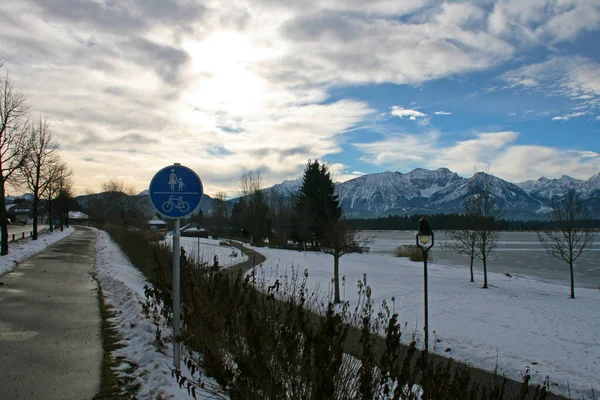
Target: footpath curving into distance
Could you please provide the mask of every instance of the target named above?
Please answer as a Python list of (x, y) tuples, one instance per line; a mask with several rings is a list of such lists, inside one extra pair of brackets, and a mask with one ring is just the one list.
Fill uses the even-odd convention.
[(1, 277), (4, 284), (0, 289), (0, 396), (3, 400), (22, 399), (91, 399), (100, 390), (101, 366), (103, 356), (97, 282), (93, 278), (95, 259), (95, 234), (90, 228), (78, 227), (74, 233), (25, 261), (13, 271)]

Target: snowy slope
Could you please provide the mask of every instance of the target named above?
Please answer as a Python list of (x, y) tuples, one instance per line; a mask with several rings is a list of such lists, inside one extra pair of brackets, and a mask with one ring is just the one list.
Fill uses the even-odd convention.
[[(600, 376), (597, 369), (600, 364), (600, 310), (600, 290), (577, 288), (577, 300), (569, 299), (569, 288), (520, 277), (508, 277), (498, 273), (489, 273), (490, 290), (481, 290), (482, 274), (476, 270), (475, 283), (469, 283), (468, 268), (437, 264), (434, 259), (429, 267), (429, 314), (430, 350), (490, 371), (498, 364), (500, 373), (519, 381), (526, 367), (531, 366), (533, 383), (541, 384), (548, 375), (552, 391), (564, 395), (570, 391), (572, 398), (592, 399), (591, 390), (593, 386), (597, 400), (600, 390)], [(371, 288), (376, 311), (384, 298), (398, 316), (403, 330), (402, 339), (408, 341), (415, 332), (419, 347), (423, 345), (423, 273), (422, 264), (386, 255), (364, 254), (349, 254), (340, 259), (340, 274), (345, 277), (341, 289), (343, 298), (350, 302), (352, 310), (358, 301), (356, 286), (366, 272), (368, 284)], [(261, 269), (270, 285), (277, 279), (283, 282), (290, 268), (298, 268), (300, 273), (308, 269), (308, 288), (317, 288), (329, 299), (333, 272), (333, 258), (325, 253), (291, 251), (259, 248), (267, 258)]]
[(286, 180), (281, 183), (274, 185), (269, 189), (275, 191), (279, 194), (286, 196), (289, 196), (297, 194), (302, 184), (302, 178), (292, 180)]
[(446, 168), (441, 168), (436, 170), (416, 169), (406, 174), (398, 172), (388, 172), (366, 175), (342, 183), (337, 186), (337, 191), (340, 204), (348, 216), (359, 215), (367, 211), (372, 215), (384, 215), (388, 213), (404, 213), (422, 206), (432, 195), (465, 180)]
[(492, 186), (492, 192), (499, 207), (503, 210), (503, 214), (509, 217), (519, 218), (528, 217), (530, 218), (546, 208), (544, 203), (535, 199), (518, 186), (494, 176), (479, 172), (469, 179), (466, 179), (435, 193), (428, 204), (430, 209), (444, 210), (442, 212), (463, 212), (463, 200), (472, 194), (476, 189), (478, 181), (482, 179), (490, 179)]
[(550, 179), (542, 177), (537, 180), (524, 181), (516, 184), (522, 189), (529, 194), (534, 197), (542, 199), (551, 200), (556, 197), (560, 197), (567, 191), (573, 189), (579, 192), (583, 193), (586, 188), (586, 181), (577, 179), (564, 175), (560, 178), (556, 179)]
[(468, 179), (461, 177), (445, 168), (432, 171), (421, 169), (416, 169), (407, 174), (395, 172), (367, 175), (342, 183), (337, 187), (340, 203), (347, 216), (371, 217), (391, 214), (434, 213), (450, 213), (463, 211), (462, 205), (465, 198), (472, 194), (479, 178), (489, 176), (492, 181), (494, 195), (498, 204), (504, 211), (504, 215), (508, 218), (521, 218), (525, 219), (536, 218), (539, 213), (547, 211), (547, 206), (544, 202), (534, 198), (517, 185), (493, 176), (479, 173)]

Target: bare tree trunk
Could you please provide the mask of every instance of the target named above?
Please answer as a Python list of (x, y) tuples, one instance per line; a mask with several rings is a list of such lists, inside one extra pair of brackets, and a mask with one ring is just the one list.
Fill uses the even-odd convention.
[(570, 287), (571, 291), (570, 298), (574, 299), (575, 297), (574, 280), (574, 276), (573, 261), (570, 261), (569, 265), (570, 269)]
[[(4, 184), (0, 182), (0, 216), (1, 236), (0, 255), (3, 256), (8, 254), (8, 235), (7, 214), (5, 204), (5, 193)], [(0, 181), (2, 178), (0, 176)]]
[(476, 236), (472, 235), (470, 246), (470, 282), (474, 282), (474, 278), (473, 267), (474, 259), (476, 256), (475, 250), (476, 248)]
[(484, 282), (482, 288), (488, 289), (487, 272), (487, 257), (484, 256), (482, 259), (483, 264), (484, 278)]
[(341, 303), (340, 295), (339, 282), (339, 261), (340, 255), (336, 252), (334, 255), (334, 303), (339, 304), (337, 303)]
[(38, 206), (39, 200), (38, 193), (34, 193), (33, 206), (32, 238), (32, 240), (37, 240), (38, 238), (38, 210), (39, 204)]
[(53, 232), (53, 224), (52, 217), (51, 198), (48, 198), (47, 204), (48, 212), (48, 217), (49, 231), (52, 232)]
[(474, 282), (474, 275), (473, 271), (474, 257), (475, 257), (474, 254), (471, 254), (470, 259), (470, 282)]

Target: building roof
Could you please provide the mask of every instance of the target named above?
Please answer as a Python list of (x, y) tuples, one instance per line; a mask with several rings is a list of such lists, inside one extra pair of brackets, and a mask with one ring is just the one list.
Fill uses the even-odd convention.
[(153, 220), (148, 220), (148, 224), (153, 225), (164, 225), (168, 224), (166, 222), (159, 219), (151, 219)]
[(75, 211), (69, 211), (68, 216), (69, 219), (89, 219), (89, 217), (88, 215), (81, 212)]

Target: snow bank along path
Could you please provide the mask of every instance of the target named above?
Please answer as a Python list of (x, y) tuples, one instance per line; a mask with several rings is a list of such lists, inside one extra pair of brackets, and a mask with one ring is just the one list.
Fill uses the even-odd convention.
[[(512, 278), (496, 273), (488, 273), (490, 289), (481, 289), (482, 273), (476, 272), (475, 283), (469, 283), (468, 269), (430, 263), (428, 267), (430, 351), (454, 358), (483, 369), (493, 371), (497, 362), (501, 373), (512, 379), (522, 380), (522, 374), (527, 366), (531, 367), (533, 383), (541, 384), (547, 375), (551, 383), (551, 391), (567, 396), (569, 385), (572, 398), (591, 398), (593, 386), (597, 399), (600, 392), (600, 290), (577, 288), (576, 299), (569, 299), (569, 288), (522, 278)], [(352, 305), (357, 302), (356, 283), (366, 274), (376, 306), (385, 298), (389, 302), (395, 297), (394, 312), (399, 313), (399, 321), (404, 325), (402, 339), (408, 341), (414, 331), (421, 347), (423, 338), (423, 263), (386, 255), (364, 254), (347, 254), (340, 259), (340, 274), (346, 278), (342, 294)], [(333, 270), (333, 257), (322, 253), (256, 248), (268, 258), (261, 268), (271, 285), (277, 278), (282, 279), (286, 269), (297, 268), (302, 272), (308, 269), (308, 285), (325, 293), (331, 293)]]
[(73, 233), (74, 229), (73, 227), (63, 229), (63, 231), (57, 230), (41, 233), (36, 241), (30, 239), (24, 239), (12, 242), (9, 242), (9, 254), (0, 257), (0, 276), (11, 271), (20, 263), (31, 256), (40, 252), (47, 248), (50, 245), (64, 238)]
[[(133, 373), (135, 379), (133, 383), (141, 386), (136, 398), (145, 399), (190, 399), (186, 389), (181, 389), (175, 379), (171, 377), (171, 368), (173, 361), (173, 350), (171, 342), (162, 353), (156, 346), (156, 329), (153, 321), (144, 314), (141, 306), (145, 301), (143, 286), (149, 284), (141, 272), (133, 266), (127, 257), (105, 231), (97, 231), (97, 241), (96, 245), (97, 253), (97, 275), (105, 297), (105, 301), (113, 308), (116, 316), (109, 321), (117, 328), (123, 347), (113, 352), (112, 357), (122, 356), (126, 361), (139, 365)], [(197, 391), (198, 398), (208, 398), (210, 394)], [(182, 361), (181, 367), (184, 374), (190, 376), (189, 372)]]

